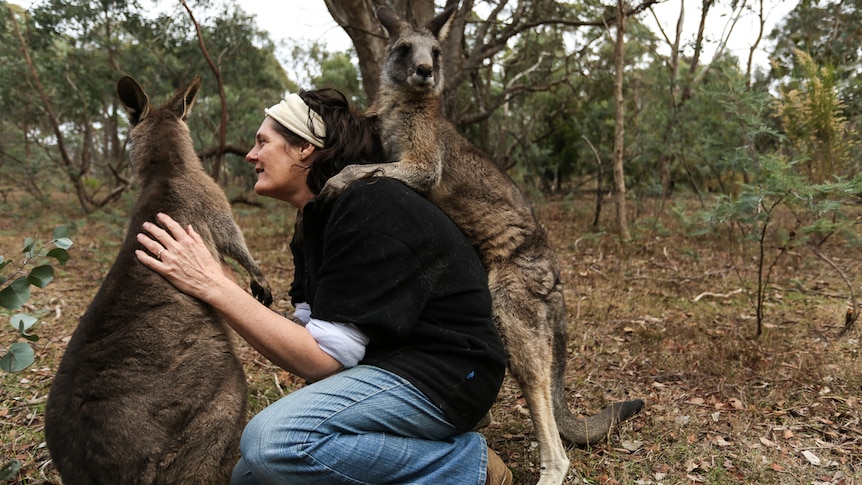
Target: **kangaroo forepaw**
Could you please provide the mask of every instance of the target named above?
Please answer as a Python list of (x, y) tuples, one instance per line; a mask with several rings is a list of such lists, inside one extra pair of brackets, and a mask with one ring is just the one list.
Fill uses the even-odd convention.
[(270, 289), (267, 284), (266, 288), (255, 280), (252, 280), (250, 285), (252, 294), (255, 298), (263, 304), (268, 307), (272, 304), (273, 300), (272, 294)]
[(325, 185), (318, 196), (323, 199), (336, 196), (342, 192), (349, 184), (357, 180), (364, 178), (384, 175), (382, 168), (376, 165), (348, 165), (342, 169), (339, 173), (328, 179)]
[(317, 197), (321, 199), (326, 199), (337, 196), (345, 189), (349, 182), (344, 179), (341, 175), (341, 173), (329, 178)]

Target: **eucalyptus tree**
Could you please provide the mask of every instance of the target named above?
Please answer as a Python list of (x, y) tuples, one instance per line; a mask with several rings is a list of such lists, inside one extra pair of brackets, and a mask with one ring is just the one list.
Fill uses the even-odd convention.
[[(359, 109), (367, 108), (367, 100), (361, 87), (359, 74), (356, 67), (352, 61), (352, 55), (351, 51), (330, 52), (325, 49), (325, 45), (317, 41), (305, 42), (294, 41), (289, 54), (284, 62), (288, 63), (288, 68), (297, 79), (293, 80), (301, 86), (312, 88), (334, 88), (341, 92)], [(298, 85), (293, 91), (299, 89)]]
[[(463, 131), (476, 130), (480, 136), (470, 137), (503, 165), (511, 163), (514, 145), (529, 146), (532, 141), (522, 137), (501, 144), (498, 136), (487, 132), (485, 127), (479, 125), (509, 107), (518, 99), (555, 89), (569, 73), (570, 57), (579, 53), (580, 29), (587, 27), (607, 28), (615, 20), (615, 6), (604, 5), (600, 1), (566, 2), (544, 0), (490, 1), (449, 1), (447, 5), (458, 4), (448, 35), (443, 45), (443, 53), (446, 88), (443, 95), (444, 114)], [(434, 0), (407, 1), (324, 0), (332, 16), (353, 40), (364, 89), (369, 100), (373, 101), (378, 87), (380, 68), (386, 45), (385, 33), (375, 20), (374, 9), (385, 2), (401, 16), (418, 25), (426, 23), (435, 15), (436, 8)], [(555, 35), (577, 45), (573, 48), (565, 48), (555, 40), (550, 52), (540, 48), (530, 49), (531, 41), (538, 37)], [(637, 15), (658, 0), (643, 0), (628, 7), (625, 16)], [(518, 118), (516, 123), (508, 124), (508, 131), (517, 133), (517, 122), (530, 123), (528, 119)]]
[(3, 67), (0, 71), (0, 106), (3, 106), (3, 113), (0, 117), (0, 189), (5, 203), (7, 191), (12, 190), (12, 186), (23, 188), (40, 199), (45, 199), (46, 196), (38, 176), (48, 161), (34, 143), (32, 134), (39, 120), (38, 114), (30, 108), (29, 87), (25, 81), (27, 78), (26, 65), (20, 61), (21, 54), (11, 19), (12, 12), (20, 16), (25, 10), (19, 6), (0, 1), (0, 63)]
[[(274, 56), (272, 43), (234, 3), (196, 4), (208, 7), (200, 16), (201, 36), (197, 36), (189, 17), (178, 12), (149, 13), (137, 0), (99, 1), (40, 0), (28, 11), (2, 4), (0, 19), (4, 40), (0, 53), (5, 62), (0, 81), (0, 98), (13, 100), (4, 116), (2, 146), (5, 154), (0, 169), (17, 166), (8, 160), (18, 160), (37, 176), (33, 185), (43, 192), (59, 190), (74, 193), (83, 212), (90, 212), (114, 200), (131, 185), (124, 137), (125, 119), (114, 95), (116, 81), (122, 74), (133, 74), (155, 94), (166, 94), (198, 73), (205, 77), (202, 95), (190, 123), (202, 156), (232, 154), (236, 165), (247, 150), (262, 116), (262, 106), (278, 99), (289, 82)], [(199, 47), (199, 38), (206, 42), (222, 70), (228, 119), (225, 144), (216, 135), (222, 128), (219, 88)]]
[[(687, 171), (685, 160), (687, 145), (679, 141), (686, 139), (682, 132), (687, 128), (681, 123), (684, 106), (695, 96), (713, 67), (728, 57), (727, 48), (731, 38), (739, 32), (735, 28), (743, 17), (753, 17), (756, 21), (755, 41), (751, 44), (746, 63), (746, 80), (751, 78), (753, 53), (757, 48), (763, 35), (767, 12), (767, 3), (781, 0), (732, 0), (724, 2), (717, 0), (702, 0), (697, 17), (697, 30), (693, 39), (688, 39), (683, 29), (691, 2), (680, 2), (673, 30), (665, 27), (655, 12), (651, 10), (663, 43), (659, 44), (668, 52), (655, 51), (654, 56), (662, 61), (666, 68), (666, 76), (662, 83), (666, 90), (668, 115), (662, 130), (665, 138), (662, 144), (669, 148), (659, 155), (657, 170), (661, 176), (663, 192), (667, 195), (679, 180), (673, 176), (673, 172), (681, 168)], [(708, 26), (720, 22), (724, 24), (716, 40), (710, 39), (706, 32)], [(714, 50), (711, 57), (707, 57), (706, 48), (709, 40), (714, 42)], [(729, 14), (723, 16), (717, 7), (722, 6), (729, 10)], [(692, 174), (686, 173), (690, 183)]]
[[(61, 178), (42, 175), (42, 179), (58, 182), (63, 191), (69, 184), (83, 210), (88, 212), (115, 199), (129, 184), (119, 154), (122, 150), (118, 132), (116, 103), (112, 101), (110, 91), (102, 88), (110, 73), (116, 71), (120, 61), (117, 19), (135, 14), (136, 2), (119, 1), (104, 5), (100, 2), (63, 2), (54, 0), (37, 5), (30, 12), (5, 6), (0, 13), (4, 18), (5, 33), (17, 50), (17, 55), (11, 54), (5, 66), (22, 74), (18, 79), (5, 79), (0, 89), (6, 96), (19, 98), (21, 104), (14, 107), (11, 120), (13, 136), (26, 146), (28, 151), (61, 174)], [(46, 187), (43, 180), (37, 186)]]
[(296, 91), (296, 84), (290, 80), (274, 54), (275, 46), (267, 33), (258, 28), (253, 17), (245, 12), (232, 0), (217, 2), (189, 0), (177, 3), (172, 10), (147, 21), (136, 29), (136, 36), (147, 41), (140, 43), (160, 57), (173, 60), (176, 64), (171, 70), (171, 82), (168, 88), (184, 83), (195, 74), (203, 75), (204, 83), (190, 121), (200, 154), (216, 179), (240, 177), (251, 178), (251, 173), (244, 162), (244, 157), (253, 142), (253, 138), (261, 119), (263, 107), (276, 103), (286, 91)]

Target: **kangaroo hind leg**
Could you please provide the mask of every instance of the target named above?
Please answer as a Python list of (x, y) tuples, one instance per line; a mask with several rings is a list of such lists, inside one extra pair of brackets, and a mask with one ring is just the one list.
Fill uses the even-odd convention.
[[(541, 300), (524, 286), (510, 282), (497, 286), (502, 281), (494, 281), (502, 275), (492, 270), (488, 275), (494, 301), (494, 316), (506, 346), (509, 357), (509, 369), (521, 388), (529, 409), (536, 439), (539, 444), (541, 471), (539, 485), (561, 485), (564, 481), (569, 467), (569, 463), (554, 416), (552, 396), (553, 332), (544, 320), (547, 312)], [(518, 288), (525, 290), (519, 293)]]

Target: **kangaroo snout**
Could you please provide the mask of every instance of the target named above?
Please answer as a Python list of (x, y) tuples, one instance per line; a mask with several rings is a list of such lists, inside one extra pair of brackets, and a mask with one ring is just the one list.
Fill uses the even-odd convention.
[(416, 67), (415, 74), (418, 76), (425, 78), (431, 78), (433, 75), (433, 66), (428, 64), (420, 64)]

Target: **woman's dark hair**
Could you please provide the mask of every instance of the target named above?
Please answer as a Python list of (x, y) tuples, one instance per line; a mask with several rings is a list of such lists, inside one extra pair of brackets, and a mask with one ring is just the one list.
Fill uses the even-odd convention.
[[(352, 109), (344, 95), (338, 90), (327, 88), (316, 90), (303, 90), (298, 94), (312, 110), (319, 114), (326, 127), (326, 135), (323, 148), (316, 149), (318, 154), (309, 169), (307, 184), (312, 193), (318, 194), (328, 179), (336, 174), (346, 165), (384, 162), (384, 152), (376, 119), (363, 116)], [(309, 142), (283, 127), (280, 123), (275, 123), (277, 131), (293, 146), (304, 146)], [(309, 123), (309, 129), (314, 130)]]

